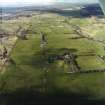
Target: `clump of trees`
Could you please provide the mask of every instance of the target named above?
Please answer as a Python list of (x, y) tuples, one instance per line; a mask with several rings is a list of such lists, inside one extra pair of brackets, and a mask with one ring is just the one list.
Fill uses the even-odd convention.
[(47, 42), (47, 37), (46, 33), (41, 32), (41, 42), (40, 46), (43, 50), (47, 45), (48, 43)]
[(7, 58), (8, 56), (8, 52), (6, 47), (4, 45), (0, 52), (0, 58), (3, 59)]
[(27, 40), (27, 30), (22, 30), (20, 36), (21, 39), (26, 40)]
[(23, 40), (27, 40), (27, 31), (29, 30), (25, 29), (22, 29), (22, 27), (20, 25), (16, 32), (17, 37), (22, 39)]
[(47, 41), (47, 37), (46, 33), (42, 32), (41, 33), (41, 40), (40, 47), (42, 50), (43, 55), (45, 56), (46, 54), (46, 49), (48, 42)]

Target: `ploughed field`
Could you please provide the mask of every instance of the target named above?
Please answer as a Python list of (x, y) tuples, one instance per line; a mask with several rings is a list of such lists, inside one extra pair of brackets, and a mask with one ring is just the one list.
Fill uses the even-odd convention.
[[(95, 103), (97, 102), (104, 103), (105, 93), (105, 72), (104, 74), (105, 68), (105, 38), (104, 40), (105, 25), (100, 18), (93, 17), (91, 18), (71, 18), (62, 16), (55, 14), (46, 13), (44, 14), (37, 15), (27, 18), (23, 18), (23, 17), (13, 21), (9, 20), (5, 22), (3, 27), (18, 29), (19, 26), (22, 29), (26, 29), (27, 31), (25, 34), (26, 39), (20, 38), (22, 37), (16, 34), (20, 34), (18, 32), (13, 35), (18, 38), (15, 42), (16, 42), (15, 47), (11, 48), (11, 53), (9, 57), (11, 59), (6, 67), (1, 70), (0, 83), (0, 89), (1, 93), (0, 96), (0, 100), (1, 104), (6, 105), (10, 104), (29, 105), (33, 104), (40, 105), (50, 104), (53, 105), (59, 104), (64, 105), (66, 103), (70, 103), (74, 105), (81, 105)], [(47, 42), (46, 46), (41, 47), (42, 37), (43, 32), (45, 34)], [(69, 55), (69, 61), (65, 56)], [(8, 48), (8, 44), (6, 47)], [(11, 27), (8, 26), (11, 25)], [(14, 28), (13, 26), (14, 23)]]

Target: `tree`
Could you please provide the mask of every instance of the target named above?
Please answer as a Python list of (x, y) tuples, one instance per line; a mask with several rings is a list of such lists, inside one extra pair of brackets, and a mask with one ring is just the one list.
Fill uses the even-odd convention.
[(8, 51), (7, 50), (5, 46), (4, 45), (2, 55), (3, 59), (7, 58)]
[(40, 47), (44, 50), (45, 49), (47, 45), (47, 41), (46, 34), (41, 32), (41, 43)]
[(18, 38), (20, 38), (24, 40), (27, 40), (26, 33), (27, 35), (27, 30), (26, 29), (22, 29), (22, 27), (20, 25), (16, 32)]

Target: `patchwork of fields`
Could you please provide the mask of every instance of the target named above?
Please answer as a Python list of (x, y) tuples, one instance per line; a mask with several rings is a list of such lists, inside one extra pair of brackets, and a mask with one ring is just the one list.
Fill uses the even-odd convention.
[[(72, 104), (72, 101), (77, 105), (79, 103), (83, 104), (81, 100), (86, 101), (85, 105), (89, 102), (95, 102), (96, 99), (100, 101), (105, 98), (105, 73), (104, 75), (105, 67), (105, 40), (104, 36), (105, 28), (105, 24), (101, 22), (101, 19), (97, 18), (71, 18), (49, 13), (44, 13), (46, 14), (37, 15), (27, 18), (20, 18), (11, 22), (11, 19), (3, 23), (3, 28), (8, 30), (12, 33), (12, 37), (15, 38), (12, 44), (12, 46), (15, 44), (14, 48), (10, 46), (11, 52), (8, 45), (13, 41), (5, 41), (10, 43), (6, 45), (4, 40), (1, 46), (1, 51), (3, 46), (7, 47), (8, 52), (10, 51), (9, 57), (11, 63), (1, 70), (0, 82), (0, 86), (1, 96), (3, 95), (3, 101), (0, 101), (2, 105), (7, 105), (6, 101), (11, 103), (9, 104), (14, 104), (18, 103), (19, 105), (23, 105), (23, 100), (26, 100), (25, 104), (28, 105), (32, 102), (38, 105), (42, 105), (35, 95), (37, 93), (41, 95), (42, 98), (44, 94), (46, 98), (48, 96), (59, 99), (55, 103), (60, 101), (63, 103), (68, 102), (68, 99)], [(26, 34), (27, 39), (25, 40), (18, 36), (19, 32), (16, 33), (16, 29), (17, 31), (19, 26), (28, 31)], [(43, 32), (46, 36), (47, 43), (45, 48), (40, 47), (42, 39), (42, 34)], [(64, 57), (65, 53), (70, 54), (71, 58), (69, 62), (65, 61)], [(59, 95), (65, 95), (64, 101), (62, 101), (62, 96), (60, 100)], [(75, 98), (81, 99), (76, 103), (74, 102)], [(32, 99), (27, 96), (28, 95), (33, 96)], [(23, 88), (23, 94), (20, 92)], [(8, 29), (12, 29), (13, 27), (13, 32)], [(68, 98), (69, 97), (73, 100), (70, 100)], [(9, 102), (8, 100), (9, 96), (10, 98)], [(14, 102), (12, 100), (14, 96)], [(42, 99), (42, 104), (44, 101)], [(25, 96), (26, 93), (26, 97)]]

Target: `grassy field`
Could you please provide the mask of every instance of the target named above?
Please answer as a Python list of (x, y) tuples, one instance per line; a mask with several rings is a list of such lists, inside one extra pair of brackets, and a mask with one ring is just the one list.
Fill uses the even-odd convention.
[[(70, 23), (65, 22), (65, 17), (57, 15), (45, 14), (47, 15), (43, 15), (39, 18), (36, 16), (30, 18), (28, 22), (20, 23), (17, 22), (21, 20), (18, 20), (14, 23), (24, 26), (23, 28), (30, 26), (29, 30), (27, 34), (27, 40), (18, 39), (17, 43), (12, 52), (10, 57), (12, 61), (11, 65), (8, 66), (3, 74), (1, 74), (0, 79), (0, 105), (85, 105), (104, 105), (105, 103), (104, 98), (105, 100), (105, 76), (104, 72), (102, 73), (90, 73), (88, 74), (84, 73), (80, 74), (80, 73), (71, 74), (67, 72), (71, 72), (71, 65), (64, 62), (64, 60), (56, 60), (52, 62), (49, 62), (49, 57), (51, 57), (57, 55), (61, 55), (65, 53), (66, 51), (73, 54), (77, 56), (76, 60), (81, 69), (85, 71), (85, 70), (90, 69), (88, 70), (99, 69), (105, 69), (105, 61), (101, 59), (98, 58), (98, 55), (103, 56), (105, 55), (104, 44), (102, 43), (90, 40), (87, 38), (82, 38), (77, 34), (76, 34), (72, 25), (76, 25), (77, 24), (81, 26), (87, 27), (87, 25), (91, 24), (91, 20), (90, 18), (84, 19), (74, 19), (70, 18)], [(42, 32), (46, 33), (47, 39), (48, 44), (44, 51), (40, 48), (41, 38), (40, 32)]]
[(104, 69), (105, 67), (105, 62), (102, 60), (98, 58), (96, 57), (98, 56), (85, 56), (81, 57), (78, 57), (77, 61), (80, 66), (82, 70), (92, 70), (96, 69), (96, 70), (100, 69)]

